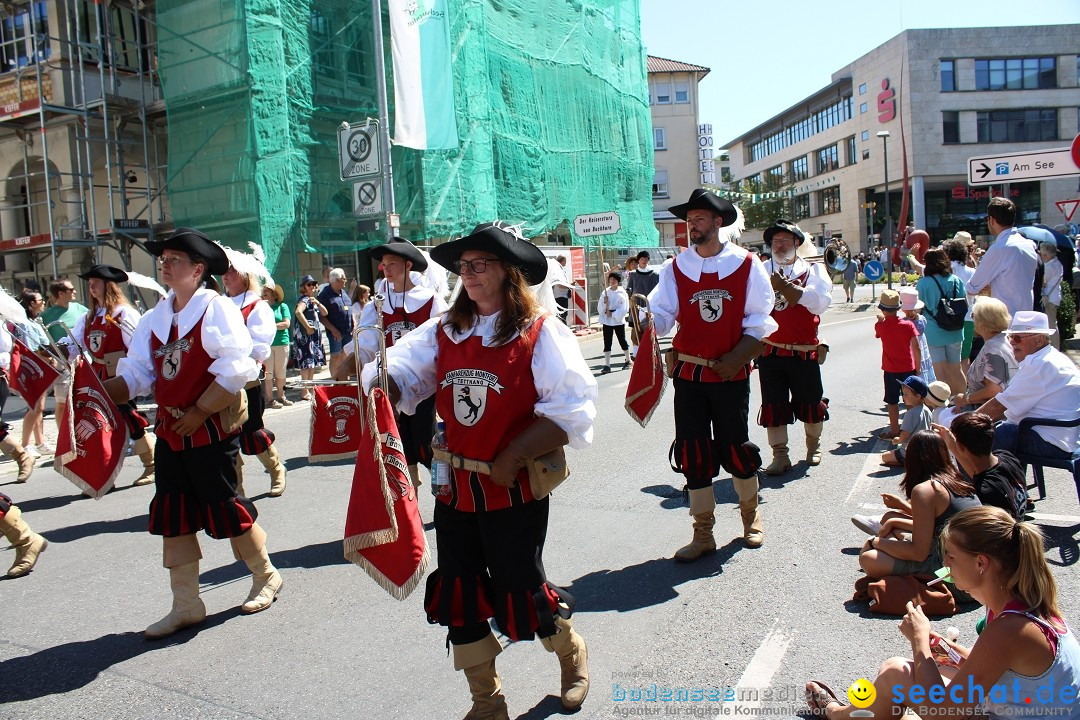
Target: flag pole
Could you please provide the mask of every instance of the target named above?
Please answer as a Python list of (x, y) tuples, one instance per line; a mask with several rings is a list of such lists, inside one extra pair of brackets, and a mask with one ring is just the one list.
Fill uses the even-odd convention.
[(375, 71), (377, 86), (381, 163), (384, 169), (382, 177), (382, 191), (384, 202), (384, 210), (383, 221), (385, 225), (387, 241), (393, 240), (396, 233), (389, 220), (391, 214), (395, 213), (395, 205), (388, 116), (388, 106), (383, 37), (382, 8), (381, 0), (372, 0), (374, 38)]

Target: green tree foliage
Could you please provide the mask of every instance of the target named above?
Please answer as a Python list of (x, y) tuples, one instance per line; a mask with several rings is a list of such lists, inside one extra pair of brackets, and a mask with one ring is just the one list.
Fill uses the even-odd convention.
[(766, 173), (763, 177), (756, 176), (739, 182), (735, 190), (740, 194), (729, 198), (743, 211), (746, 229), (763, 229), (769, 227), (777, 218), (786, 218), (793, 219), (792, 200), (789, 194), (792, 185), (787, 176), (780, 176)]
[(1057, 312), (1057, 325), (1060, 335), (1061, 342), (1071, 339), (1075, 334), (1075, 315), (1076, 311), (1073, 294), (1068, 285), (1063, 282), (1061, 286), (1062, 299)]

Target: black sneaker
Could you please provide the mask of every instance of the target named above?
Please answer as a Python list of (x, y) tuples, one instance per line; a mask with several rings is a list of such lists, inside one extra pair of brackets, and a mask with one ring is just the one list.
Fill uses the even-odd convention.
[(607, 374), (611, 372), (611, 369), (609, 365), (605, 365), (601, 371), (601, 374)]

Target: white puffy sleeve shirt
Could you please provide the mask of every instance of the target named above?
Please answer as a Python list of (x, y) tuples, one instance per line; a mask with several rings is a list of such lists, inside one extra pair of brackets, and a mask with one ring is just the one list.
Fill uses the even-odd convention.
[[(117, 305), (109, 315), (119, 325), (125, 347), (130, 348), (134, 334), (142, 316), (135, 308), (129, 305)], [(86, 323), (90, 322), (90, 316), (88, 312), (79, 318), (71, 332), (72, 337), (81, 344), (85, 336)], [(69, 359), (73, 359), (80, 352), (81, 347), (74, 347), (69, 343), (65, 343)], [(94, 317), (105, 317), (105, 308), (98, 308)]]
[(821, 315), (828, 310), (832, 301), (832, 281), (827, 272), (824, 264), (819, 262), (809, 263), (798, 257), (793, 264), (786, 266), (774, 263), (771, 259), (767, 263), (763, 263), (767, 273), (778, 271), (782, 272), (786, 278), (798, 277), (809, 269), (809, 275), (798, 303), (814, 315)]
[(173, 325), (177, 325), (177, 337), (184, 337), (202, 318), (201, 337), (203, 347), (213, 360), (209, 368), (217, 383), (230, 392), (238, 392), (250, 381), (258, 378), (258, 366), (251, 357), (253, 346), (242, 315), (231, 300), (205, 288), (197, 291), (185, 308), (178, 313), (173, 312), (174, 295), (172, 291), (149, 312), (137, 326), (126, 356), (119, 361), (116, 375), (123, 378), (131, 396), (149, 395), (152, 390), (156, 374), (150, 347), (151, 334), (167, 344)]
[[(549, 316), (544, 322), (534, 347), (531, 366), (538, 399), (534, 407), (535, 416), (549, 418), (568, 434), (570, 448), (587, 448), (592, 442), (597, 384), (581, 353), (577, 339), (564, 324)], [(433, 318), (409, 333), (387, 350), (387, 368), (402, 394), (397, 408), (406, 413), (413, 413), (420, 401), (434, 393), (437, 385), (436, 364), (438, 353), (438, 333), (444, 333), (452, 342), (459, 343), (475, 335), (481, 335), (484, 346), (489, 346), (495, 331), (496, 315), (479, 316), (476, 325), (460, 335), (442, 324), (440, 318)], [(377, 363), (369, 363), (362, 371), (362, 386), (368, 391), (377, 381)]]
[[(413, 311), (427, 302), (429, 298), (433, 298), (429, 319), (440, 316), (447, 310), (448, 306), (444, 298), (432, 289), (425, 286), (416, 286), (403, 293), (393, 293), (387, 289), (385, 297), (387, 304), (391, 302), (398, 307), (404, 307), (406, 312)], [(344, 354), (356, 353), (361, 365), (369, 364), (377, 356), (379, 344), (378, 334), (373, 330), (364, 330), (359, 333), (355, 345), (351, 338), (343, 347)], [(370, 302), (362, 309), (359, 326), (375, 326), (377, 318), (376, 302)]]
[(254, 303), (255, 307), (248, 316), (246, 324), (253, 345), (252, 358), (258, 363), (264, 363), (271, 355), (271, 345), (277, 333), (276, 320), (273, 310), (268, 304), (252, 292), (248, 291), (243, 294), (230, 298), (239, 310)]
[[(717, 273), (721, 279), (738, 270), (748, 253), (747, 249), (725, 241), (718, 255), (706, 258), (699, 256), (696, 247), (691, 247), (678, 255), (672, 264), (661, 267), (658, 286), (648, 295), (657, 334), (663, 336), (670, 332), (678, 320), (679, 301), (674, 270), (676, 266), (683, 274), (696, 281), (704, 273)], [(774, 295), (769, 276), (761, 261), (754, 256), (749, 274), (742, 326), (743, 333), (760, 341), (777, 330), (778, 326), (771, 314), (774, 307)]]

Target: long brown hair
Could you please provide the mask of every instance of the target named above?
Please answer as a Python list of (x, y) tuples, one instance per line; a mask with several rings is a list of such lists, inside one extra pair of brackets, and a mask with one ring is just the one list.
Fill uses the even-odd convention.
[(963, 497), (970, 497), (975, 494), (973, 485), (959, 474), (951, 459), (945, 442), (935, 431), (921, 430), (912, 435), (905, 450), (905, 474), (901, 482), (901, 488), (910, 499), (914, 487), (928, 480), (937, 481), (955, 495)]
[[(492, 339), (494, 345), (501, 345), (509, 341), (515, 333), (521, 333), (524, 337), (524, 331), (540, 313), (541, 309), (520, 269), (515, 266), (504, 263), (506, 276), (503, 282), (504, 303), (496, 324), (496, 332)], [(476, 306), (463, 287), (446, 313), (444, 323), (459, 332), (464, 332), (475, 324)]]
[(1032, 523), (1018, 522), (1007, 512), (997, 507), (984, 505), (960, 511), (949, 520), (940, 534), (940, 540), (957, 546), (970, 553), (985, 555), (996, 560), (1001, 564), (1005, 580), (1005, 589), (1022, 603), (1028, 611), (1064, 630), (1060, 623), (1061, 615), (1058, 605), (1056, 583), (1044, 556), (1044, 539), (1040, 530)]
[(107, 313), (111, 314), (114, 308), (120, 305), (131, 306), (131, 303), (121, 290), (118, 284), (112, 281), (104, 281), (104, 302), (100, 305), (91, 292), (88, 318), (92, 319), (95, 315), (99, 307), (104, 307)]

